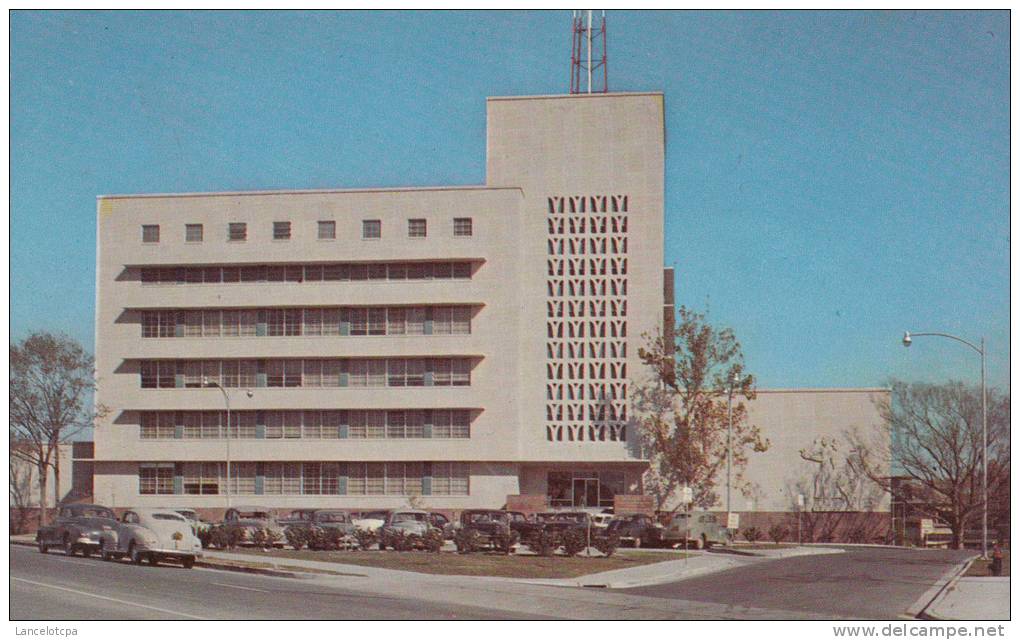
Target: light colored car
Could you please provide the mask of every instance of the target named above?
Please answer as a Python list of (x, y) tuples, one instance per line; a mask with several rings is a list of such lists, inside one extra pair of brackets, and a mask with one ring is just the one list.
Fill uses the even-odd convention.
[(421, 510), (404, 509), (389, 512), (383, 525), (381, 531), (388, 533), (393, 533), (401, 531), (408, 535), (415, 534), (423, 537), (431, 527), (429, 512)]
[(100, 551), (103, 559), (107, 561), (126, 556), (136, 565), (146, 560), (153, 566), (164, 560), (176, 560), (186, 568), (191, 568), (197, 558), (202, 555), (201, 543), (193, 532), (191, 523), (182, 515), (171, 509), (136, 509), (126, 510), (116, 528), (103, 532)]
[(371, 511), (352, 515), (353, 523), (356, 529), (368, 531), (378, 531), (384, 525), (389, 512), (385, 511)]
[(686, 544), (696, 549), (703, 549), (715, 544), (729, 545), (732, 540), (732, 532), (719, 522), (716, 515), (707, 512), (674, 513), (669, 524), (661, 533), (661, 539), (663, 543), (677, 546)]
[(615, 517), (613, 514), (603, 513), (598, 514), (594, 514), (591, 519), (593, 528), (597, 528), (602, 530), (606, 530)]

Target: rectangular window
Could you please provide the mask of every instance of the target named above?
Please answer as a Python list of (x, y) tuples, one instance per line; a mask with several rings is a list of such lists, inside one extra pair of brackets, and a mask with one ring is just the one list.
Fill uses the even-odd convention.
[(273, 240), (289, 240), (291, 237), (291, 223), (288, 221), (273, 221)]
[(410, 387), (419, 387), (424, 386), (424, 377), (426, 365), (426, 360), (422, 359), (408, 359), (406, 363), (407, 370), (406, 385)]
[(387, 325), (387, 335), (404, 335), (406, 332), (405, 326), (406, 322), (406, 312), (404, 308), (395, 307), (388, 309)]
[(201, 337), (202, 333), (202, 311), (186, 311), (184, 314), (184, 337)]
[(303, 316), (303, 334), (309, 336), (322, 336), (322, 309), (305, 309)]
[(366, 433), (366, 438), (385, 438), (385, 433), (386, 411), (371, 410), (373, 411), (365, 411)]
[(183, 493), (190, 495), (215, 495), (219, 494), (221, 475), (220, 463), (214, 462), (207, 462), (203, 463), (184, 463), (183, 478)]
[(388, 495), (405, 495), (405, 464), (402, 462), (390, 462), (385, 464), (386, 469), (385, 486), (385, 493)]
[(322, 439), (322, 423), (320, 411), (304, 411), (302, 419), (302, 439)]
[(231, 493), (235, 495), (255, 495), (256, 462), (233, 462), (230, 470), (231, 476), (230, 481)]
[(366, 420), (365, 411), (359, 410), (353, 410), (349, 412), (348, 438), (366, 438)]
[(377, 239), (381, 238), (381, 220), (363, 220), (363, 224), (362, 235), (363, 239)]
[(385, 463), (366, 463), (366, 472), (365, 493), (368, 495), (384, 495)]
[(264, 473), (264, 482), (263, 493), (269, 495), (278, 495), (282, 493), (283, 477), (283, 463), (273, 462), (271, 463), (264, 463), (263, 467)]
[(454, 307), (452, 310), (451, 333), (455, 335), (466, 335), (471, 333), (471, 309), (468, 307)]
[(247, 227), (246, 223), (235, 222), (237, 223), (228, 223), (228, 241), (232, 241), (237, 242), (246, 241), (247, 237)]
[(143, 463), (139, 465), (139, 493), (142, 495), (169, 495), (173, 494), (173, 485), (174, 463)]
[(368, 331), (369, 335), (386, 335), (386, 308), (368, 308)]
[(257, 380), (258, 362), (254, 360), (243, 360), (238, 362), (239, 368), (239, 387), (252, 387), (256, 386)]
[(285, 411), (283, 418), (283, 436), (287, 439), (297, 439), (301, 438), (302, 428), (302, 421), (303, 415), (301, 411)]
[(207, 310), (203, 312), (203, 326), (202, 333), (203, 337), (219, 337), (221, 333), (221, 312), (218, 310)]
[(159, 243), (160, 229), (159, 225), (142, 225), (142, 241), (145, 243)]
[(142, 314), (142, 337), (144, 338), (159, 337), (159, 312), (155, 311), (144, 311)]
[(470, 412), (467, 410), (454, 410), (450, 412), (451, 418), (451, 422), (450, 437), (455, 438), (470, 438)]
[(323, 240), (327, 239), (331, 240), (336, 238), (336, 222), (331, 220), (329, 221), (318, 221), (318, 239)]
[(386, 438), (405, 438), (405, 412), (401, 411), (386, 411), (387, 418), (386, 429)]
[(352, 308), (347, 310), (350, 326), (350, 335), (355, 336), (363, 336), (368, 334), (368, 316), (366, 308)]
[(158, 413), (154, 412), (142, 412), (140, 416), (139, 430), (140, 438), (145, 439), (156, 439), (158, 436)]
[(203, 242), (204, 229), (202, 224), (185, 224), (185, 238), (186, 242)]
[(302, 463), (302, 493), (306, 495), (318, 495), (322, 493), (322, 483), (321, 481), (322, 467), (321, 463)]
[(452, 331), (452, 308), (448, 307), (437, 307), (433, 309), (433, 333), (439, 335), (450, 335)]
[(408, 237), (415, 238), (424, 238), (427, 234), (427, 223), (425, 219), (408, 219)]
[(257, 416), (255, 411), (245, 411), (243, 412), (231, 412), (231, 424), (230, 435), (231, 439), (236, 439), (240, 438), (247, 439), (254, 439), (256, 436), (256, 428)]
[(318, 360), (304, 360), (303, 386), (313, 388), (322, 386), (322, 361)]
[(340, 386), (340, 376), (343, 363), (339, 360), (324, 360), (322, 363), (322, 387), (335, 388)]
[(279, 439), (283, 437), (283, 413), (279, 411), (266, 412), (265, 438), (270, 439)]
[(239, 321), (240, 315), (239, 311), (233, 310), (223, 310), (221, 319), (222, 335), (225, 337), (237, 337), (239, 334)]
[(426, 312), (425, 308), (419, 307), (411, 307), (406, 309), (406, 334), (411, 335), (423, 335), (424, 331), (426, 316)]
[(472, 218), (454, 218), (454, 237), (469, 237), (473, 235), (473, 222)]
[(405, 412), (405, 437), (410, 438), (420, 438), (424, 437), (424, 412), (412, 410)]

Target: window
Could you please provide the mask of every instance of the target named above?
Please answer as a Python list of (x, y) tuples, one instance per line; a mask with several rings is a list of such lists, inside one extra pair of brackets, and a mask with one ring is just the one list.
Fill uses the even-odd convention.
[(454, 237), (469, 237), (473, 235), (473, 222), (472, 218), (454, 218)]
[(159, 225), (142, 225), (142, 241), (145, 243), (159, 243), (160, 229)]
[(143, 495), (169, 495), (173, 494), (173, 485), (174, 463), (143, 463), (139, 465), (139, 493)]
[(214, 462), (204, 463), (184, 463), (183, 468), (183, 479), (182, 488), (184, 494), (193, 495), (215, 495), (219, 494), (221, 475), (220, 463)]
[(424, 238), (427, 234), (427, 223), (425, 219), (408, 219), (408, 236), (414, 238)]
[(228, 223), (228, 241), (233, 241), (237, 242), (246, 241), (247, 237), (247, 227), (246, 223)]
[(275, 221), (273, 224), (273, 240), (289, 240), (291, 237), (291, 223), (288, 221)]
[(185, 232), (185, 238), (186, 242), (203, 242), (203, 224), (186, 224)]
[(432, 495), (469, 495), (469, 475), (467, 463), (457, 463), (435, 462), (432, 465)]
[(255, 494), (256, 463), (252, 462), (236, 462), (231, 464), (230, 475), (230, 492), (235, 495), (251, 495)]
[(331, 240), (336, 238), (336, 225), (335, 221), (318, 221), (318, 239), (323, 240), (327, 239)]
[(363, 224), (362, 235), (363, 239), (377, 239), (381, 238), (381, 220), (363, 220)]

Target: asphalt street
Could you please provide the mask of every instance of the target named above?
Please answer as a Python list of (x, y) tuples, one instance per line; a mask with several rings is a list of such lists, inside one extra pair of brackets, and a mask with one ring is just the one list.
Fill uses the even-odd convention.
[[(10, 545), (10, 619), (15, 620), (242, 619), (432, 619), (455, 620), (514, 619), (513, 613), (469, 606), (448, 605), (368, 594), (303, 580), (199, 569), (186, 570), (176, 565), (138, 566), (125, 562), (104, 562), (95, 558), (65, 557), (58, 550), (45, 555), (30, 547)], [(519, 617), (533, 619), (533, 614)]]
[(623, 590), (624, 593), (660, 598), (735, 605), (752, 605), (759, 608), (829, 614), (834, 616), (873, 619), (894, 619), (899, 617), (944, 574), (973, 553), (969, 551), (953, 551), (847, 547), (845, 553), (797, 557), (754, 564), (680, 582)]

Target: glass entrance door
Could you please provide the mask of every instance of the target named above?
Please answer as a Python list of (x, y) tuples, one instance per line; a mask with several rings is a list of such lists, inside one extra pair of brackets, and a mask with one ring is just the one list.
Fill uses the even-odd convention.
[(597, 478), (575, 478), (573, 481), (573, 506), (582, 508), (587, 507), (597, 507), (599, 504), (599, 482)]

